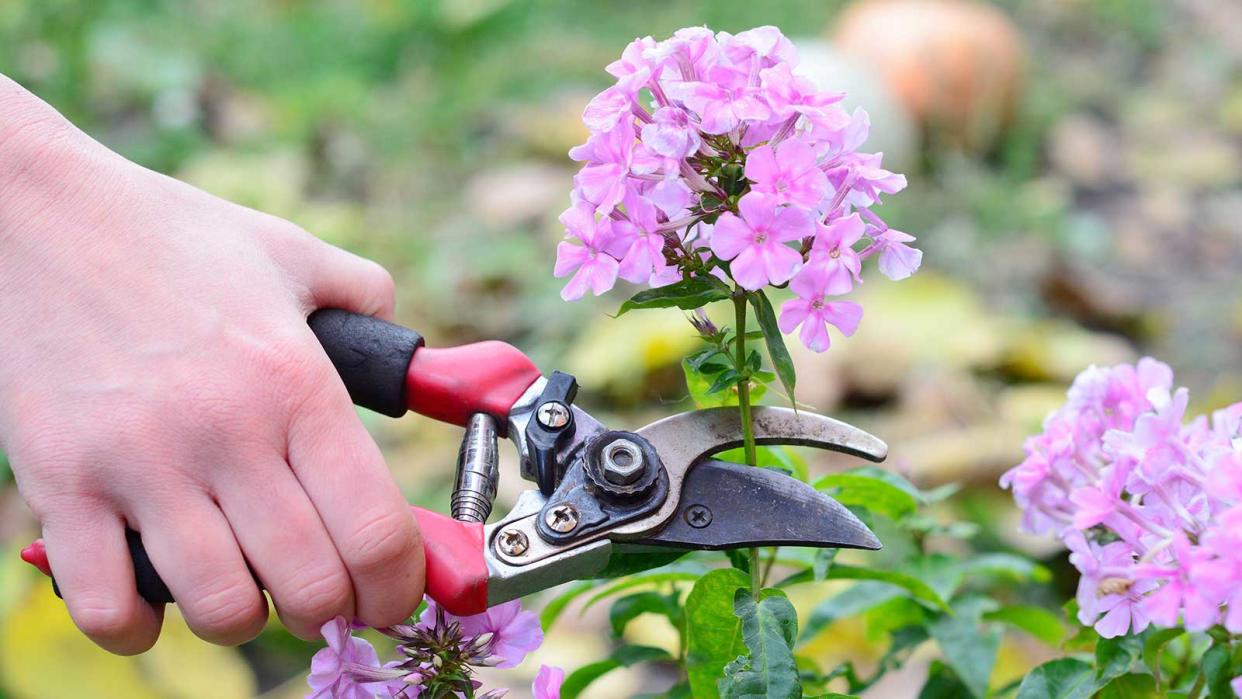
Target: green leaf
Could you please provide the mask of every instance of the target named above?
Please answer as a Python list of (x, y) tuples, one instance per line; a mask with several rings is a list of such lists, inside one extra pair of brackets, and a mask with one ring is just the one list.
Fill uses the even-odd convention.
[(1117, 676), (1109, 682), (1095, 695), (1094, 699), (1156, 699), (1159, 695), (1153, 676), (1141, 673), (1131, 673)]
[(1151, 672), (1158, 672), (1160, 668), (1160, 656), (1165, 645), (1186, 632), (1181, 628), (1169, 628), (1156, 630), (1147, 636), (1143, 646), (1142, 657), (1144, 663)]
[(689, 359), (683, 359), (682, 364), (688, 392), (697, 409), (734, 406), (738, 404), (737, 394), (731, 391), (711, 393), (710, 389), (714, 380), (713, 375), (696, 368), (692, 365)]
[[(738, 383), (740, 375), (734, 368), (714, 363), (705, 364), (702, 368), (695, 368), (688, 358), (681, 362), (688, 392), (697, 409), (734, 406), (739, 404), (736, 390), (728, 390)], [(752, 377), (750, 394), (753, 401), (757, 401), (766, 394), (767, 388), (762, 382), (755, 381)]]
[(936, 616), (923, 605), (906, 596), (899, 596), (878, 605), (866, 611), (863, 615), (867, 636), (873, 640), (887, 634), (895, 634), (910, 628), (917, 628), (923, 631), (923, 640), (928, 640), (929, 636), (924, 628)]
[(945, 554), (933, 553), (915, 557), (904, 562), (902, 570), (905, 574), (918, 579), (934, 590), (941, 599), (950, 600), (956, 593), (966, 578), (959, 559)]
[(616, 649), (608, 659), (583, 666), (568, 676), (562, 686), (560, 696), (564, 699), (575, 699), (593, 682), (607, 673), (619, 668), (626, 667), (642, 662), (657, 660), (674, 660), (664, 649), (637, 645), (625, 645)]
[(824, 476), (814, 482), (814, 488), (825, 492), (844, 505), (862, 507), (874, 513), (896, 520), (914, 512), (918, 506), (918, 500), (909, 493), (888, 482), (866, 475), (844, 472)]
[(736, 385), (740, 382), (742, 376), (737, 370), (729, 369), (717, 375), (706, 392), (709, 395), (718, 394)]
[(1102, 685), (1114, 678), (1129, 672), (1142, 653), (1143, 641), (1141, 637), (1128, 635), (1115, 638), (1102, 638), (1097, 642), (1095, 654), (1098, 683)]
[(1065, 626), (1058, 615), (1041, 607), (1025, 605), (1011, 605), (983, 614), (983, 620), (1001, 623), (1025, 632), (1052, 647), (1057, 647), (1064, 640), (1066, 632)]
[(1047, 568), (1025, 557), (1009, 553), (998, 552), (978, 555), (963, 562), (962, 569), (967, 576), (988, 575), (1007, 578), (1015, 582), (1035, 581), (1043, 583), (1051, 580), (1051, 575)]
[(744, 549), (729, 549), (724, 552), (733, 568), (749, 574), (750, 568), (750, 562), (748, 550)]
[(862, 581), (851, 586), (822, 602), (814, 609), (808, 618), (801, 635), (802, 642), (808, 641), (837, 620), (858, 614), (890, 600), (902, 594), (902, 588), (884, 582), (870, 581)]
[(928, 678), (919, 694), (917, 699), (958, 699), (971, 693), (970, 688), (965, 685), (953, 670), (940, 661), (933, 661), (929, 667)]
[(675, 627), (680, 626), (681, 610), (677, 594), (668, 595), (652, 592), (641, 592), (614, 600), (609, 613), (610, 623), (613, 636), (619, 638), (630, 621), (643, 614), (651, 613), (666, 617)]
[(1070, 658), (1063, 658), (1048, 662), (1034, 669), (1024, 679), (1018, 689), (1016, 699), (1088, 699), (1096, 689), (1095, 672), (1091, 665), (1081, 660)]
[(685, 556), (688, 552), (684, 550), (654, 551), (635, 552), (631, 551), (619, 551), (615, 547), (605, 567), (594, 575), (595, 581), (593, 586), (597, 587), (601, 580), (618, 578), (644, 572), (670, 564)]
[(986, 695), (989, 681), (994, 667), (1001, 639), (1001, 631), (993, 627), (980, 628), (981, 617), (987, 607), (996, 605), (992, 600), (980, 597), (968, 597), (953, 603), (953, 615), (943, 615), (929, 626), (930, 635), (940, 647), (946, 664), (952, 668), (957, 677), (969, 690), (972, 695), (980, 699)]
[(644, 585), (668, 582), (689, 581), (700, 580), (700, 573), (684, 571), (664, 571), (636, 574), (612, 584), (590, 598), (583, 607), (584, 611), (600, 601), (625, 590)]
[(714, 277), (706, 276), (677, 282), (667, 286), (641, 291), (623, 303), (616, 315), (622, 315), (629, 311), (640, 309), (676, 307), (685, 310), (692, 310), (706, 305), (712, 302), (730, 298), (730, 290), (724, 283)]
[[(948, 612), (949, 607), (940, 594), (926, 583), (913, 576), (893, 571), (877, 570), (837, 564), (829, 569), (826, 579), (870, 580), (884, 582), (903, 588), (915, 599), (931, 607)], [(813, 571), (805, 570), (780, 582), (781, 587), (806, 582), (814, 581)]]
[(550, 601), (543, 609), (540, 615), (541, 627), (548, 632), (570, 603), (583, 594), (597, 587), (598, 583), (590, 580), (576, 582), (568, 586), (566, 590)]
[(762, 290), (748, 294), (748, 299), (755, 312), (761, 330), (774, 368), (782, 384), (791, 403), (796, 405), (795, 396), (796, 374), (792, 359), (785, 345), (783, 335), (779, 329), (775, 313), (770, 301)]
[(718, 684), (721, 696), (729, 698), (801, 699), (802, 690), (792, 648), (797, 635), (797, 618), (795, 608), (782, 591), (771, 589), (763, 590), (757, 603), (748, 589), (738, 588), (734, 595), (734, 615), (741, 620), (744, 642), (750, 655), (738, 658), (725, 668), (725, 676)]
[(750, 582), (748, 575), (731, 567), (709, 572), (697, 581), (686, 599), (684, 607), (687, 643), (685, 665), (693, 696), (703, 699), (718, 696), (717, 680), (722, 676), (725, 666), (747, 650), (742, 639), (741, 622), (733, 613), (734, 593), (740, 589), (748, 589)]
[[(806, 483), (808, 477), (808, 468), (806, 460), (791, 448), (786, 446), (757, 446), (756, 451), (756, 466), (778, 470)], [(715, 459), (737, 463), (746, 463), (744, 448), (725, 450), (715, 455)], [(752, 391), (752, 397), (756, 394)]]
[(829, 573), (839, 551), (839, 549), (816, 549), (812, 563), (811, 570), (816, 581), (820, 581), (827, 580)]
[(1233, 699), (1235, 695), (1230, 686), (1230, 682), (1237, 673), (1233, 672), (1231, 667), (1230, 648), (1226, 645), (1214, 644), (1203, 657), (1200, 671), (1206, 679), (1207, 697), (1211, 699)]

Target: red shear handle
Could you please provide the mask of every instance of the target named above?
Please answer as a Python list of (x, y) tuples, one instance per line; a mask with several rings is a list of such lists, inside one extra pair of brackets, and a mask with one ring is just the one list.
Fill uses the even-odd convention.
[(407, 373), (408, 405), (410, 410), (433, 419), (464, 426), (473, 414), (485, 413), (495, 417), (503, 434), (511, 408), (541, 374), (528, 357), (519, 350), (504, 342), (488, 341), (444, 349), (422, 348), (415, 352)]
[[(426, 579), (426, 594), (451, 613), (461, 616), (481, 613), (487, 609), (487, 586), (489, 574), (484, 555), (484, 529), (481, 523), (458, 521), (444, 515), (416, 507), (411, 507), (420, 527), (424, 544)], [(174, 602), (170, 593), (150, 562), (136, 532), (127, 532), (136, 580), (141, 597), (154, 604)], [(43, 540), (38, 539), (21, 552), (22, 559), (50, 577), (52, 572)]]
[(541, 375), (530, 359), (517, 349), (503, 342), (489, 341), (451, 348), (435, 349), (423, 347), (423, 338), (414, 331), (381, 320), (336, 309), (323, 309), (312, 314), (308, 322), (356, 404), (390, 416), (400, 416), (408, 409), (431, 418), (464, 426), (475, 412), (494, 416), (503, 431), (511, 407)]
[(425, 593), (450, 613), (461, 616), (483, 613), (488, 607), (487, 588), (489, 572), (484, 555), (484, 524), (477, 522), (462, 522), (442, 514), (412, 506), (421, 531), (426, 562), (425, 573)]

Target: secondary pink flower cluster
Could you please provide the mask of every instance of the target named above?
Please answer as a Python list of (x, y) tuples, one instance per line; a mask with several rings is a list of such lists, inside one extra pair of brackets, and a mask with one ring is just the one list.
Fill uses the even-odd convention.
[[(531, 612), (522, 610), (517, 600), (493, 608), (482, 614), (458, 618), (430, 603), (416, 624), (394, 626), (378, 630), (396, 640), (400, 659), (382, 664), (373, 646), (367, 641), (352, 635), (353, 628), (342, 616), (330, 621), (321, 630), (328, 645), (314, 655), (308, 682), (311, 689), (307, 699), (374, 699), (379, 696), (412, 699), (423, 694), (462, 696), (465, 683), (471, 692), (480, 689), (481, 683), (470, 678), (471, 668), (489, 666), (505, 668), (515, 667), (542, 643), (543, 634), (536, 616)], [(564, 670), (542, 665), (531, 689), (535, 699), (559, 699)], [(508, 692), (504, 689), (493, 689), (473, 696), (483, 699), (498, 699)]]
[(795, 72), (799, 60), (794, 46), (775, 27), (765, 26), (733, 35), (700, 27), (681, 29), (667, 40), (635, 39), (606, 70), (618, 81), (589, 102), (582, 117), (592, 134), (586, 143), (571, 150), (570, 157), (585, 164), (575, 178), (570, 207), (561, 217), (567, 239), (558, 246), (555, 275), (570, 278), (561, 295), (568, 301), (610, 290), (618, 279), (654, 287), (709, 274), (751, 291), (788, 284), (797, 297), (783, 306), (779, 324), (786, 333), (802, 325), (801, 340), (817, 352), (828, 348), (827, 323), (852, 335), (862, 314), (854, 302), (827, 300), (849, 292), (862, 278), (862, 261), (878, 254), (880, 272), (895, 280), (911, 275), (921, 263), (921, 252), (908, 245), (915, 238), (889, 227), (871, 210), (885, 193), (894, 193), (906, 187), (905, 177), (881, 168), (882, 155), (859, 152), (871, 126), (864, 110), (849, 113), (838, 105), (844, 94), (823, 91)]
[(1151, 624), (1201, 631), (1221, 622), (1232, 633), (1242, 632), (1242, 403), (1186, 421), (1187, 389), (1173, 389), (1173, 373), (1167, 365), (1146, 357), (1134, 365), (1087, 369), (1074, 380), (1066, 404), (1046, 419), (1043, 433), (1026, 441), (1024, 461), (1001, 478), (1001, 485), (1010, 489), (1024, 513), (1024, 528), (1035, 533), (1056, 532), (1071, 551), (1070, 561), (1082, 573), (1077, 596), (1080, 620), (1108, 638), (1141, 631)]

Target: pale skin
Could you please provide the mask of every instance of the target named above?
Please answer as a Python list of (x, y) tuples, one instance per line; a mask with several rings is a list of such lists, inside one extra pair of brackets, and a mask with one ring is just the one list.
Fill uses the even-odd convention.
[(41, 525), (52, 568), (73, 621), (98, 645), (119, 654), (148, 650), (160, 633), (163, 611), (138, 598), (123, 528), (136, 528), (192, 631), (210, 642), (233, 645), (253, 638), (264, 625), (269, 606), (246, 564), (263, 583), (284, 625), (302, 638), (314, 638), (323, 623), (339, 614), (375, 627), (399, 623), (415, 610), (423, 590), (423, 555), (417, 525), (335, 372), (305, 322), (310, 311), (329, 306), (390, 319), (394, 304), (392, 279), (380, 265), (330, 246), (288, 221), (241, 207), (130, 162), (93, 140), (13, 81), (0, 74), (0, 447), (8, 455), (21, 493)]

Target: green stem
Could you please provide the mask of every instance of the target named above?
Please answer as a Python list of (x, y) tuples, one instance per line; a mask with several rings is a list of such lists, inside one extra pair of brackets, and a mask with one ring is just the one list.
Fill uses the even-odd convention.
[[(738, 387), (740, 418), (743, 433), (745, 462), (752, 467), (757, 466), (757, 459), (751, 412), (749, 385), (750, 377), (746, 367), (746, 349), (745, 344), (747, 304), (747, 293), (739, 287), (734, 291), (733, 298), (736, 322), (735, 333), (735, 365), (741, 376)], [(762, 585), (762, 581), (759, 560), (759, 550), (752, 547), (749, 551), (749, 563), (752, 595), (757, 599)]]
[(1201, 670), (1194, 684), (1189, 691), (1187, 695), (1187, 699), (1198, 699), (1204, 687), (1206, 680), (1206, 672)]

